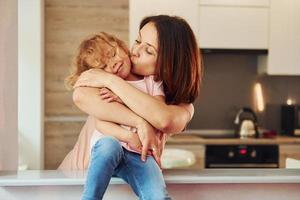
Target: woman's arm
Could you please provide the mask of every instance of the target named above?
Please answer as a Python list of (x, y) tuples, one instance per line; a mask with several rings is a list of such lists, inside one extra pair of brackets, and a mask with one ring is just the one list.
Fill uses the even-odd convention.
[(191, 118), (191, 114), (186, 108), (187, 105), (168, 105), (154, 97), (140, 91), (129, 84), (120, 78), (115, 76), (107, 87), (115, 93), (129, 108), (140, 116), (145, 119), (151, 124), (163, 132), (168, 133), (175, 133), (180, 132), (184, 129)]
[(193, 116), (194, 109), (192, 104), (168, 105), (152, 96), (145, 93), (137, 89), (119, 77), (115, 75), (107, 73), (102, 70), (88, 70), (81, 75), (75, 85), (75, 87), (81, 86), (100, 87), (107, 87), (119, 97), (129, 108), (147, 121), (155, 127), (163, 132), (168, 133), (174, 133), (181, 132), (185, 128), (187, 124)]
[[(98, 120), (96, 118), (95, 124), (98, 131), (105, 135), (109, 135), (114, 137), (120, 141), (127, 143), (130, 147), (131, 148), (136, 151), (141, 153), (141, 159), (145, 161), (146, 159), (146, 155), (150, 153), (154, 156), (154, 158), (159, 166), (161, 167), (161, 163), (160, 161), (161, 155), (159, 152), (161, 151), (161, 147), (157, 144), (153, 147), (157, 148), (157, 149), (156, 153), (148, 149), (148, 145), (146, 148), (142, 146), (142, 143), (137, 133), (133, 133), (127, 129), (123, 128), (116, 124), (115, 123)], [(155, 140), (151, 142), (155, 143)]]

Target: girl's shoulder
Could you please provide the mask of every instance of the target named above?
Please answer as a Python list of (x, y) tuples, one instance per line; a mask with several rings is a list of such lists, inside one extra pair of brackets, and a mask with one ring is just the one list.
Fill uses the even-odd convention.
[(148, 80), (155, 81), (154, 79), (154, 75), (150, 75), (148, 76), (144, 76), (144, 80)]
[(162, 81), (155, 81), (155, 77), (152, 75), (148, 76), (145, 76), (144, 78), (147, 89), (149, 94), (151, 94), (153, 96), (165, 96), (164, 92), (163, 87)]
[(153, 75), (148, 75), (150, 76), (145, 76), (144, 79), (145, 82), (149, 84), (158, 85), (162, 85), (162, 81), (157, 81), (155, 80), (155, 76)]

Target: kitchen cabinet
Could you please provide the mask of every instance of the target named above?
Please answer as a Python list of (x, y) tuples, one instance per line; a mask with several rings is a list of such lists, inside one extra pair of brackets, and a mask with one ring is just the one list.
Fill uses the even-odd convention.
[(266, 56), (260, 56), (258, 60), (258, 66), (259, 73), (265, 73), (271, 75), (300, 75), (300, 11), (300, 0), (288, 0), (284, 1), (272, 0), (270, 2), (269, 40), (268, 55)]
[(150, 15), (157, 15), (161, 14), (172, 15), (176, 15), (181, 17), (185, 19), (190, 25), (194, 32), (194, 33), (198, 33), (198, 20), (199, 0), (174, 0), (170, 1), (166, 0), (129, 0), (129, 33), (130, 33), (129, 37), (130, 47), (134, 41), (137, 37), (140, 23), (143, 18)]
[(268, 6), (269, 4), (269, 0), (241, 0), (243, 1), (235, 0), (200, 0), (200, 5), (204, 5), (219, 6), (250, 6), (254, 7), (261, 6)]
[(204, 0), (200, 0), (199, 11), (199, 43), (201, 48), (216, 49), (268, 49), (268, 32), (269, 10), (269, 1), (244, 1), (216, 0), (212, 1)]
[(169, 138), (166, 144), (166, 148), (175, 148), (187, 150), (192, 151), (196, 156), (196, 161), (195, 165), (185, 168), (186, 169), (190, 169), (194, 170), (205, 169), (205, 150), (207, 145), (244, 145), (242, 144), (249, 145), (279, 145), (279, 168), (285, 168), (286, 158), (291, 158), (300, 160), (300, 138), (297, 137), (279, 136), (275, 138), (262, 138), (256, 139), (248, 138), (250, 139), (228, 138), (203, 138), (199, 136), (190, 134), (183, 133), (185, 134), (178, 134), (173, 136)]
[(268, 55), (263, 55), (258, 57), (258, 71), (260, 74), (277, 75), (300, 75), (300, 0), (288, 0), (284, 1), (272, 0), (246, 0), (242, 1), (230, 0), (191, 0), (187, 1), (181, 0), (174, 0), (171, 4), (166, 0), (143, 1), (137, 0), (130, 0), (129, 18), (130, 26), (130, 45), (137, 37), (139, 23), (144, 16), (155, 14), (165, 14), (181, 16), (186, 19), (191, 26), (196, 35), (200, 48), (205, 49), (239, 49), (268, 50)]
[(295, 159), (300, 160), (300, 145), (287, 144), (285, 145), (280, 145), (279, 150), (280, 154), (279, 163), (279, 167), (281, 168), (285, 168), (286, 160), (287, 158), (291, 158)]
[(191, 166), (187, 167), (178, 167), (175, 169), (186, 169), (195, 170), (204, 169), (205, 165), (204, 160), (205, 151), (205, 147), (204, 145), (194, 144), (190, 145), (182, 144), (167, 144), (165, 148), (166, 149), (180, 149), (189, 151), (193, 153), (194, 153), (196, 160), (195, 164)]
[[(166, 149), (170, 148), (173, 149), (182, 149), (187, 150), (193, 152), (196, 158), (196, 163), (189, 167), (176, 168), (179, 169), (200, 170), (205, 168), (205, 144), (190, 144), (192, 143), (186, 144), (182, 142), (181, 143), (183, 144), (168, 144), (166, 145)], [(300, 160), (300, 145), (298, 144), (280, 144), (279, 147), (279, 168), (285, 168), (286, 158), (291, 158)]]
[(201, 48), (216, 49), (267, 49), (268, 43), (269, 0), (249, 0), (245, 1), (223, 0), (191, 0), (187, 1), (183, 0), (175, 0), (171, 3), (166, 0), (148, 0), (144, 1), (136, 0), (130, 0), (129, 18), (130, 44), (136, 39), (139, 23), (143, 17), (148, 15), (159, 14), (177, 15), (186, 19), (191, 26), (195, 34)]

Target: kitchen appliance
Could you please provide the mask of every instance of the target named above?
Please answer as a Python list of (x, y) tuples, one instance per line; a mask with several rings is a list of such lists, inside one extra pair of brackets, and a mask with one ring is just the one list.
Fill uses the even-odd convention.
[(300, 136), (300, 105), (282, 105), (281, 108), (281, 130), (282, 134), (292, 136)]
[(241, 109), (240, 109), (235, 118), (234, 122), (236, 126), (236, 129), (235, 133), (236, 137), (245, 138), (253, 137), (256, 138), (259, 136), (258, 128), (257, 121), (258, 123), (257, 117), (255, 113), (251, 108), (245, 107)]
[(278, 145), (207, 145), (205, 152), (205, 167), (208, 168), (279, 168), (279, 150)]

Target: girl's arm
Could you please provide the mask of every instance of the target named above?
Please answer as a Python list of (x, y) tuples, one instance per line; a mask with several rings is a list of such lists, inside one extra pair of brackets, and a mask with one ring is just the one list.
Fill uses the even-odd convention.
[(142, 150), (142, 144), (137, 134), (130, 131), (126, 129), (121, 127), (120, 125), (110, 122), (98, 120), (96, 118), (95, 123), (96, 129), (101, 133), (105, 135), (109, 135), (114, 137), (120, 141), (123, 142), (128, 143), (131, 148), (139, 152), (143, 151)]
[(120, 103), (114, 102), (108, 103), (102, 100), (99, 95), (99, 89), (97, 88), (79, 87), (74, 90), (73, 95), (73, 100), (77, 107), (84, 112), (94, 117), (99, 120), (108, 121), (133, 127), (136, 127), (146, 122), (142, 118)]

